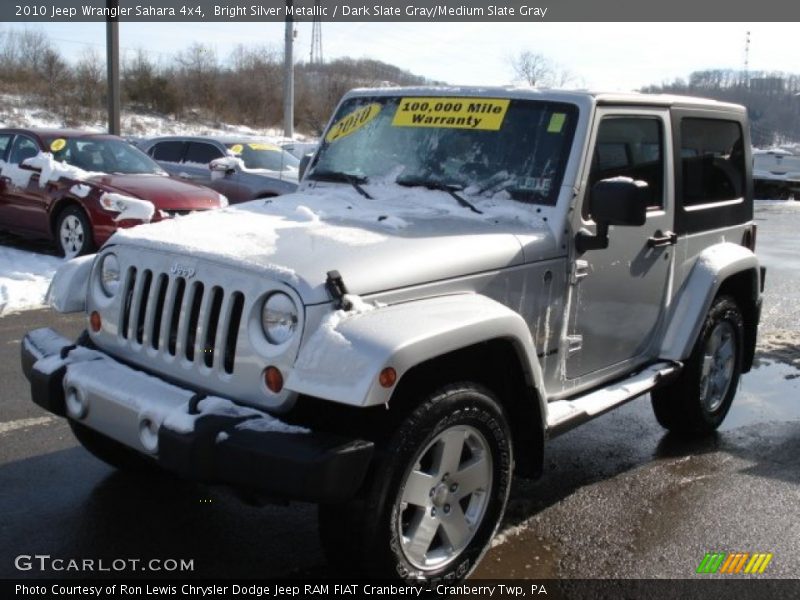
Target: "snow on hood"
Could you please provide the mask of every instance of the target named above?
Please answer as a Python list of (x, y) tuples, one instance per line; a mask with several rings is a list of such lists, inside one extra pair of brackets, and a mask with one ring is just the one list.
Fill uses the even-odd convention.
[(517, 235), (540, 237), (542, 256), (552, 255), (556, 247), (550, 229), (536, 214), (536, 207), (519, 203), (499, 195), (492, 198), (469, 198), (483, 213), (477, 214), (461, 206), (448, 193), (388, 184), (368, 186), (374, 200), (361, 197), (349, 186), (330, 184), (269, 200), (257, 200), (220, 210), (194, 214), (115, 233), (109, 243), (140, 246), (230, 263), (252, 265), (294, 286), (308, 304), (326, 302), (329, 298), (324, 286), (327, 272), (336, 269), (342, 274), (350, 292), (361, 295), (516, 265), (523, 262), (522, 247)]

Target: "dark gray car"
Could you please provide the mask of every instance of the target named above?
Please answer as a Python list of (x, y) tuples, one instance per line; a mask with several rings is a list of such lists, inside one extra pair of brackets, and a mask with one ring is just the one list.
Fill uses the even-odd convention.
[(139, 144), (140, 148), (153, 158), (172, 175), (212, 188), (223, 194), (233, 203), (275, 196), (292, 192), (297, 189), (299, 160), (290, 153), (271, 141), (258, 138), (234, 136), (197, 137), (191, 136), (171, 136), (154, 138)]

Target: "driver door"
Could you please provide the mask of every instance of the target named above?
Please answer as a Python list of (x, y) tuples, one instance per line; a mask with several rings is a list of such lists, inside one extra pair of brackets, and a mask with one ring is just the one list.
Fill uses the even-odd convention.
[(658, 352), (654, 346), (670, 290), (674, 237), (672, 233), (674, 214), (673, 185), (669, 167), (671, 161), (669, 109), (600, 109), (594, 127), (591, 160), (580, 214), (576, 215), (576, 229), (596, 230), (588, 208), (592, 185), (605, 178), (624, 177), (647, 181), (650, 194), (646, 222), (643, 226), (610, 226), (608, 248), (588, 251), (576, 257), (571, 283), (571, 299), (568, 320), (566, 375), (576, 385), (582, 385), (581, 378), (593, 379), (629, 370), (636, 363), (644, 363)]

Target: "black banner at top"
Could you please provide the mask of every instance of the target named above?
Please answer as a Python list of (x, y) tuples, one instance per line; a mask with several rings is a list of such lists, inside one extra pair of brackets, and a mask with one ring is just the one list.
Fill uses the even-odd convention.
[(229, 21), (252, 22), (285, 21), (287, 17), (300, 21), (318, 19), (329, 22), (548, 22), (634, 22), (638, 21), (675, 22), (759, 22), (800, 20), (800, 3), (783, 0), (702, 0), (578, 0), (319, 0), (296, 0), (288, 2), (279, 0), (123, 0), (114, 3), (103, 0), (4, 0), (0, 5), (0, 21), (35, 22), (105, 21), (109, 18), (133, 22), (222, 22)]

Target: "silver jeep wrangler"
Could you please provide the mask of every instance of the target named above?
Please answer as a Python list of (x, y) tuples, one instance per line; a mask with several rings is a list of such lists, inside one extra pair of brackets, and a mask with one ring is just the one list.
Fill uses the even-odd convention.
[(124, 469), (164, 469), (189, 479), (257, 490), (274, 498), (319, 502), (321, 539), (331, 562), (361, 574), (421, 581), (465, 578), (476, 566), (501, 521), (513, 475), (534, 476), (541, 472), (546, 440), (647, 392), (659, 424), (680, 434), (705, 434), (719, 427), (730, 407), (740, 378), (752, 365), (765, 275), (755, 255), (749, 130), (744, 108), (695, 98), (506, 89), (415, 88), (352, 91), (341, 102), (296, 194), (120, 231), (95, 255), (66, 263), (50, 286), (50, 303), (61, 312), (86, 311), (88, 331), (74, 344), (50, 330), (31, 331), (22, 342), (22, 360), (35, 403), (68, 420), (80, 443), (102, 460)]

